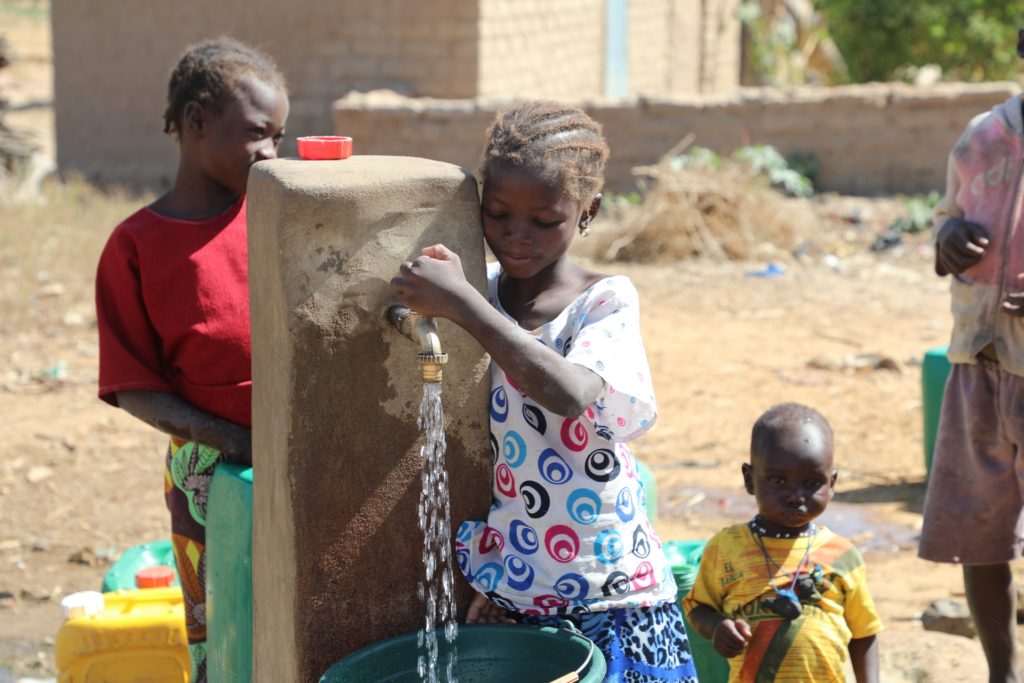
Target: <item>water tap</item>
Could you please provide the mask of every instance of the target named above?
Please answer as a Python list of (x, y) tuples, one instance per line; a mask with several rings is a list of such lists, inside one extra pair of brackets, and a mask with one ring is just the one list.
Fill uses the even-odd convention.
[(448, 360), (447, 354), (443, 352), (437, 330), (436, 324), (433, 318), (416, 313), (407, 307), (399, 304), (394, 304), (387, 309), (386, 318), (396, 329), (411, 340), (420, 344), (420, 352), (416, 358), (421, 368), (423, 381), (429, 383), (441, 383), (443, 366)]

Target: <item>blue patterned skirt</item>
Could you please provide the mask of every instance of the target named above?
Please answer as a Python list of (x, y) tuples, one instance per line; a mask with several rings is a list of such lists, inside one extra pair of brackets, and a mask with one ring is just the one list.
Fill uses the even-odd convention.
[(607, 664), (605, 683), (657, 683), (666, 682), (697, 683), (697, 675), (684, 626), (682, 614), (677, 603), (671, 602), (645, 608), (622, 608), (582, 615), (532, 616), (510, 613), (520, 624), (556, 627), (564, 621), (569, 620), (602, 651)]

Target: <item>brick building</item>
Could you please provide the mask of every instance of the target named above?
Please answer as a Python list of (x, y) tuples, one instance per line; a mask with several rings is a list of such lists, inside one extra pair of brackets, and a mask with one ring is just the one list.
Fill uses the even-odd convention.
[(389, 88), (407, 96), (468, 99), (479, 98), (546, 97), (589, 100), (668, 96), (731, 91), (738, 86), (740, 66), (740, 27), (734, 15), (739, 0), (402, 0), (299, 0), (288, 5), (269, 0), (186, 0), (164, 3), (112, 0), (52, 0), (58, 164), (63, 171), (79, 171), (97, 179), (159, 186), (169, 182), (174, 170), (175, 146), (161, 136), (167, 74), (185, 45), (223, 33), (262, 47), (275, 57), (288, 77), (292, 104), (288, 136), (331, 132), (331, 102), (349, 92)]

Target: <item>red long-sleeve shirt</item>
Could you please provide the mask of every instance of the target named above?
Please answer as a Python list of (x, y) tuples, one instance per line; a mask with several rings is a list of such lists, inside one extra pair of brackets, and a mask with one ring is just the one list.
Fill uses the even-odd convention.
[(126, 390), (152, 390), (172, 392), (202, 410), (247, 427), (251, 424), (251, 350), (247, 261), (246, 209), (244, 197), (219, 216), (201, 221), (172, 220), (144, 207), (120, 224), (112, 233), (101, 256), (97, 271), (96, 301), (99, 342), (99, 397), (116, 406), (115, 392)]

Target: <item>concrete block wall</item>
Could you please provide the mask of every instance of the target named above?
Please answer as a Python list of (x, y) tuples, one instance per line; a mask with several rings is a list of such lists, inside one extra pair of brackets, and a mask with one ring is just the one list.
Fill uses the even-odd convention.
[(604, 60), (604, 0), (514, 0), (479, 0), (479, 27), (480, 33), (479, 72), (477, 91), (479, 97), (512, 97), (519, 96), (569, 98), (593, 96), (602, 92)]
[[(701, 0), (677, 0), (672, 6), (669, 18), (672, 48), (668, 65), (668, 92), (673, 95), (681, 95), (689, 93), (699, 93), (701, 85), (700, 69), (702, 46), (701, 31), (702, 23)], [(740, 50), (742, 45), (737, 45), (735, 49)]]
[(741, 24), (735, 17), (742, 0), (704, 0), (701, 3), (702, 11), (700, 35), (701, 47), (700, 88), (688, 92), (715, 93), (730, 92), (736, 89), (740, 81), (742, 47), (741, 42)]
[(738, 88), (742, 50), (740, 21), (734, 16), (741, 0), (647, 0), (629, 5), (630, 94), (637, 97), (659, 97), (728, 92)]
[[(675, 94), (670, 87), (671, 56), (675, 46), (672, 41), (673, 25), (670, 19), (675, 5), (680, 4), (679, 0), (649, 0), (645, 3), (629, 3), (628, 37), (629, 53), (630, 94), (634, 96)], [(692, 63), (689, 68), (694, 73), (696, 63)]]
[[(605, 0), (560, 0), (557, 4), (541, 0), (480, 0), (480, 46), (477, 96), (482, 97), (517, 97), (594, 98), (604, 93)], [(734, 14), (740, 0), (636, 0), (628, 6), (629, 93), (633, 96), (662, 96), (724, 91), (738, 87), (741, 49), (740, 24)]]
[[(608, 189), (626, 191), (633, 187), (632, 167), (654, 163), (683, 137), (693, 132), (696, 143), (724, 154), (751, 143), (772, 144), (784, 154), (800, 151), (816, 154), (822, 162), (818, 189), (857, 194), (912, 193), (943, 189), (947, 155), (969, 118), (1020, 92), (1018, 84), (1003, 82), (987, 84), (942, 84), (922, 89), (902, 84), (875, 84), (829, 88), (807, 88), (794, 90), (744, 89), (729, 95), (582, 104), (604, 126), (612, 152), (608, 170)], [(476, 169), (487, 126), (505, 102), (489, 100), (438, 101), (354, 94), (335, 102), (335, 131), (355, 137), (358, 153), (423, 155)]]

